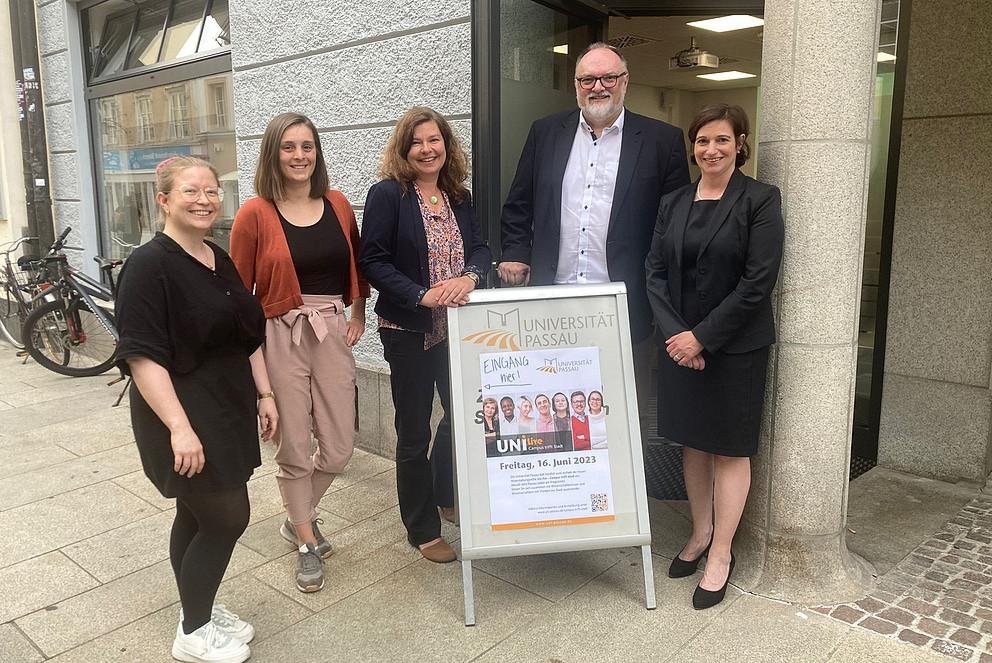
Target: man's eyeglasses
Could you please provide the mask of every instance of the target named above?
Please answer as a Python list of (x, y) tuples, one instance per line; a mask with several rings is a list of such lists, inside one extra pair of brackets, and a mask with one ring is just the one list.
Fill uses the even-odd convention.
[(603, 87), (608, 89), (616, 86), (620, 78), (627, 75), (628, 71), (618, 74), (610, 74), (598, 77), (589, 76), (577, 77), (575, 79), (583, 90), (589, 90), (593, 89), (598, 81), (602, 83)]
[(202, 194), (211, 202), (223, 202), (225, 191), (221, 188), (208, 187), (201, 189), (190, 186), (182, 186), (177, 190), (185, 201), (190, 202), (194, 202), (198, 200)]

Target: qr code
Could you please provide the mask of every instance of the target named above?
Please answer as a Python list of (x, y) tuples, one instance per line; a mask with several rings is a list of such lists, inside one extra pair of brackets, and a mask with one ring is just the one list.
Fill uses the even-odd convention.
[(608, 511), (608, 501), (607, 494), (603, 493), (598, 493), (594, 494), (591, 494), (591, 512), (604, 512)]

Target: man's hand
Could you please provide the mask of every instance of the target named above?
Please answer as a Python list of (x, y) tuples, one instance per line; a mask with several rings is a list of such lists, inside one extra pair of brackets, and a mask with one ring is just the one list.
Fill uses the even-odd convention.
[(530, 271), (530, 267), (526, 263), (509, 261), (500, 262), (497, 268), (499, 276), (504, 283), (511, 286), (525, 286), (529, 283)]

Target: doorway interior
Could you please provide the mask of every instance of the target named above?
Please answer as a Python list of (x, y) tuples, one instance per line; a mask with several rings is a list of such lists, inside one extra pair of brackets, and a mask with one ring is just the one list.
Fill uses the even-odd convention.
[[(499, 209), (507, 194), (530, 124), (539, 117), (575, 107), (573, 78), (576, 55), (593, 40), (604, 40), (622, 50), (630, 69), (626, 108), (686, 129), (695, 113), (705, 105), (719, 101), (741, 105), (751, 118), (753, 157), (743, 171), (755, 177), (760, 160), (759, 139), (763, 2), (701, 0), (574, 0), (478, 0), (474, 25), (476, 126), (474, 136), (476, 202), (492, 245), (499, 246)], [(885, 215), (895, 196), (887, 179), (890, 140), (899, 133), (891, 130), (900, 0), (883, 0), (874, 112), (873, 145), (861, 297), (856, 393), (850, 479), (858, 476), (876, 465), (884, 347), (885, 308), (888, 264)], [(682, 488), (680, 458), (661, 438), (647, 440), (645, 464), (657, 497), (674, 498)], [(725, 24), (716, 26), (704, 22), (723, 18)], [(693, 178), (699, 172), (690, 165)]]

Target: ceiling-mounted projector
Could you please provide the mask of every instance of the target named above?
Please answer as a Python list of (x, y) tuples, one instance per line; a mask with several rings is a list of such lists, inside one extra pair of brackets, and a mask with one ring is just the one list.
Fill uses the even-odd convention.
[(690, 47), (677, 53), (676, 55), (670, 58), (669, 65), (669, 70), (688, 70), (704, 68), (718, 68), (720, 61), (718, 56), (698, 48), (696, 44), (696, 39), (692, 36)]

